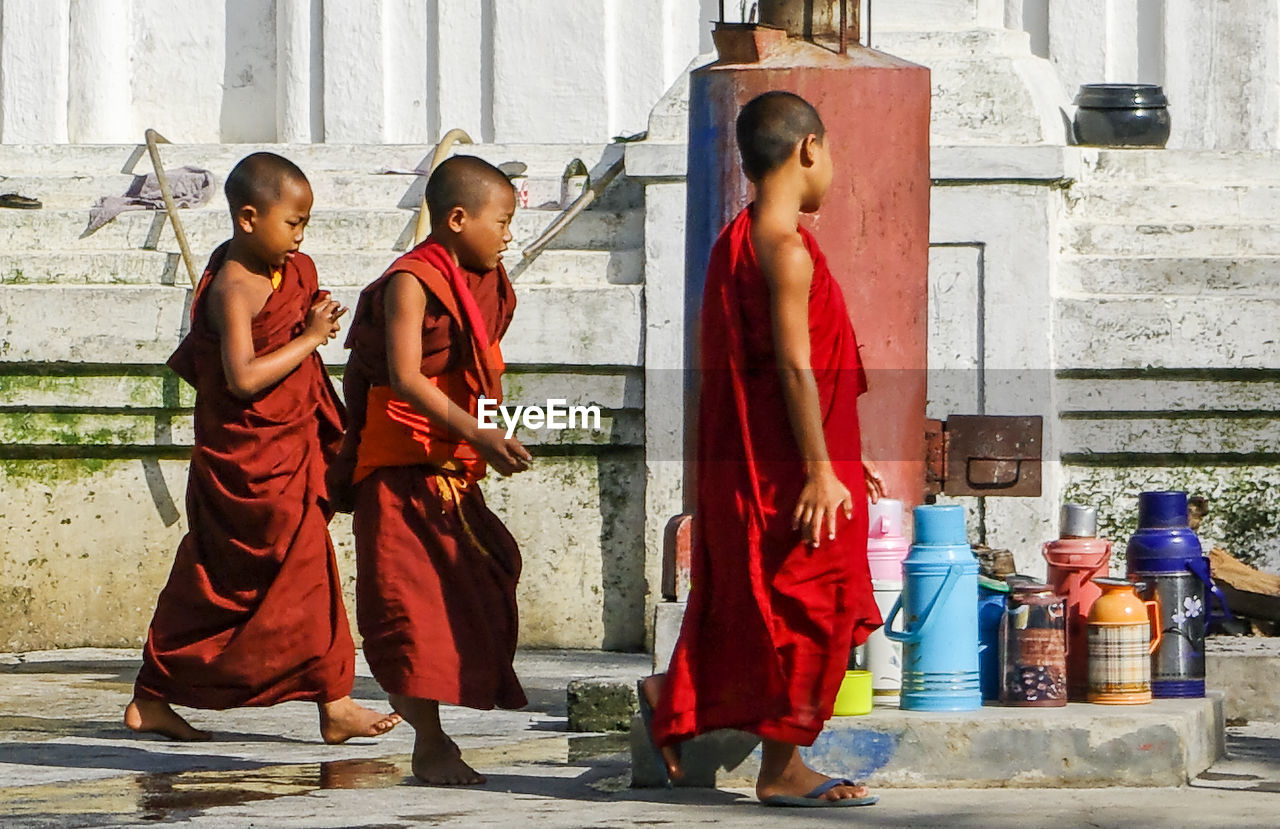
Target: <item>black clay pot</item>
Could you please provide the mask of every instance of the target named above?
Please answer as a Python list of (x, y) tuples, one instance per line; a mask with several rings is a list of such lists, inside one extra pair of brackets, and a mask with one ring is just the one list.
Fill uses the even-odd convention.
[(1083, 145), (1121, 147), (1164, 147), (1169, 138), (1171, 126), (1167, 98), (1160, 86), (1145, 84), (1086, 84), (1081, 86), (1075, 101), (1078, 108), (1074, 120), (1074, 127), (1077, 143)]

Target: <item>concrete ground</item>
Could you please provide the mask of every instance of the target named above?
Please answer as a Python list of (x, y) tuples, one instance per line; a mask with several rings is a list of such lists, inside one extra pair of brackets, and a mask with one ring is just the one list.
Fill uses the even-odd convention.
[[(412, 732), (404, 725), (386, 737), (329, 748), (318, 741), (314, 706), (296, 702), (266, 709), (189, 713), (194, 724), (216, 730), (215, 743), (181, 744), (131, 735), (118, 723), (139, 661), (133, 651), (82, 649), (0, 656), (0, 827), (74, 827), (179, 825), (205, 827), (322, 827), (507, 826), (590, 827), (720, 825), (819, 827), (838, 823), (892, 827), (1273, 827), (1280, 824), (1280, 723), (1253, 723), (1230, 728), (1227, 757), (1189, 786), (1176, 789), (1011, 790), (884, 789), (878, 806), (848, 810), (764, 810), (748, 790), (631, 790), (625, 735), (581, 735), (566, 733), (565, 686), (574, 678), (633, 678), (647, 671), (648, 656), (536, 650), (520, 654), (517, 667), (529, 691), (530, 707), (520, 712), (448, 711), (447, 724), (471, 763), (490, 777), (486, 788), (446, 789), (413, 785), (407, 771)], [(385, 699), (362, 665), (354, 696), (384, 710)]]

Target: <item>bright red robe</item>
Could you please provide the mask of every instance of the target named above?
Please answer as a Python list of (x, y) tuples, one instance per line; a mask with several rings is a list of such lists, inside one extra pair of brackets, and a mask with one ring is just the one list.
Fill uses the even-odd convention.
[(712, 250), (704, 293), (701, 322), (701, 363), (691, 587), (687, 610), (654, 724), (655, 740), (666, 746), (718, 728), (735, 728), (796, 745), (811, 745), (830, 714), (851, 650), (882, 623), (873, 595), (866, 553), (868, 523), (856, 399), (867, 387), (842, 293), (812, 235), (800, 229), (815, 264), (808, 309), (813, 369), (818, 390), (826, 444), (837, 475), (852, 493), (854, 519), (839, 518), (836, 539), (811, 549), (790, 524), (806, 476), (782, 392), (772, 334), (770, 292), (751, 247), (749, 207), (724, 229)]
[[(134, 690), (138, 697), (209, 709), (269, 705), (290, 700), (328, 702), (350, 694), (354, 677), (354, 647), (341, 595), (341, 584), (327, 524), (331, 516), (324, 475), (341, 439), (344, 413), (319, 355), (314, 353), (282, 380), (246, 402), (229, 393), (224, 373), (219, 338), (207, 321), (204, 298), (226, 255), (226, 245), (215, 251), (193, 298), (191, 330), (168, 362), (177, 374), (196, 388), (195, 437), (187, 489), (188, 532), (180, 544), (168, 582), (160, 594)], [(278, 350), (301, 333), (308, 310), (322, 296), (313, 262), (299, 253), (283, 269), (282, 280), (251, 324), (256, 355)]]
[(516, 588), (522, 564), (518, 545), (499, 519), (487, 508), (477, 483), (485, 468), (473, 449), (390, 395), (386, 350), (385, 291), (391, 274), (405, 270), (418, 278), (429, 298), (422, 329), (422, 372), (462, 408), (475, 415), (478, 394), (500, 399), (501, 356), (496, 347), (512, 319), (516, 299), (503, 269), (480, 275), (458, 268), (432, 238), (397, 261), (362, 293), (346, 344), (352, 350), (344, 380), (347, 401), (352, 408), (352, 424), (344, 451), (355, 481), (353, 525), (357, 557), (357, 619), (366, 657), (377, 681), (387, 692), (480, 709), (524, 707), (526, 698), (513, 667), (518, 635)]

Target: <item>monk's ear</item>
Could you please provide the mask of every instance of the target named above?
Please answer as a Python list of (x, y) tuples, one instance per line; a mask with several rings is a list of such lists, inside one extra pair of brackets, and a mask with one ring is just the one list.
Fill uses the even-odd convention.
[(798, 153), (800, 162), (804, 167), (808, 167), (812, 166), (816, 163), (821, 142), (821, 140), (816, 134), (810, 133), (798, 144)]
[(233, 222), (236, 228), (242, 232), (248, 234), (253, 232), (259, 215), (256, 207), (250, 204), (246, 204), (237, 209), (233, 214)]
[(446, 217), (446, 225), (451, 232), (456, 233), (461, 232), (467, 218), (466, 210), (460, 204), (450, 209)]

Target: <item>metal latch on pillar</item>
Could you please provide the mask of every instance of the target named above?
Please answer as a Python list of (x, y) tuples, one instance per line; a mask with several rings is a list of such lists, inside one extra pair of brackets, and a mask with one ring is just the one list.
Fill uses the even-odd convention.
[(1043, 417), (1036, 416), (952, 415), (945, 420), (928, 420), (926, 426), (927, 495), (1040, 497), (1042, 490)]

